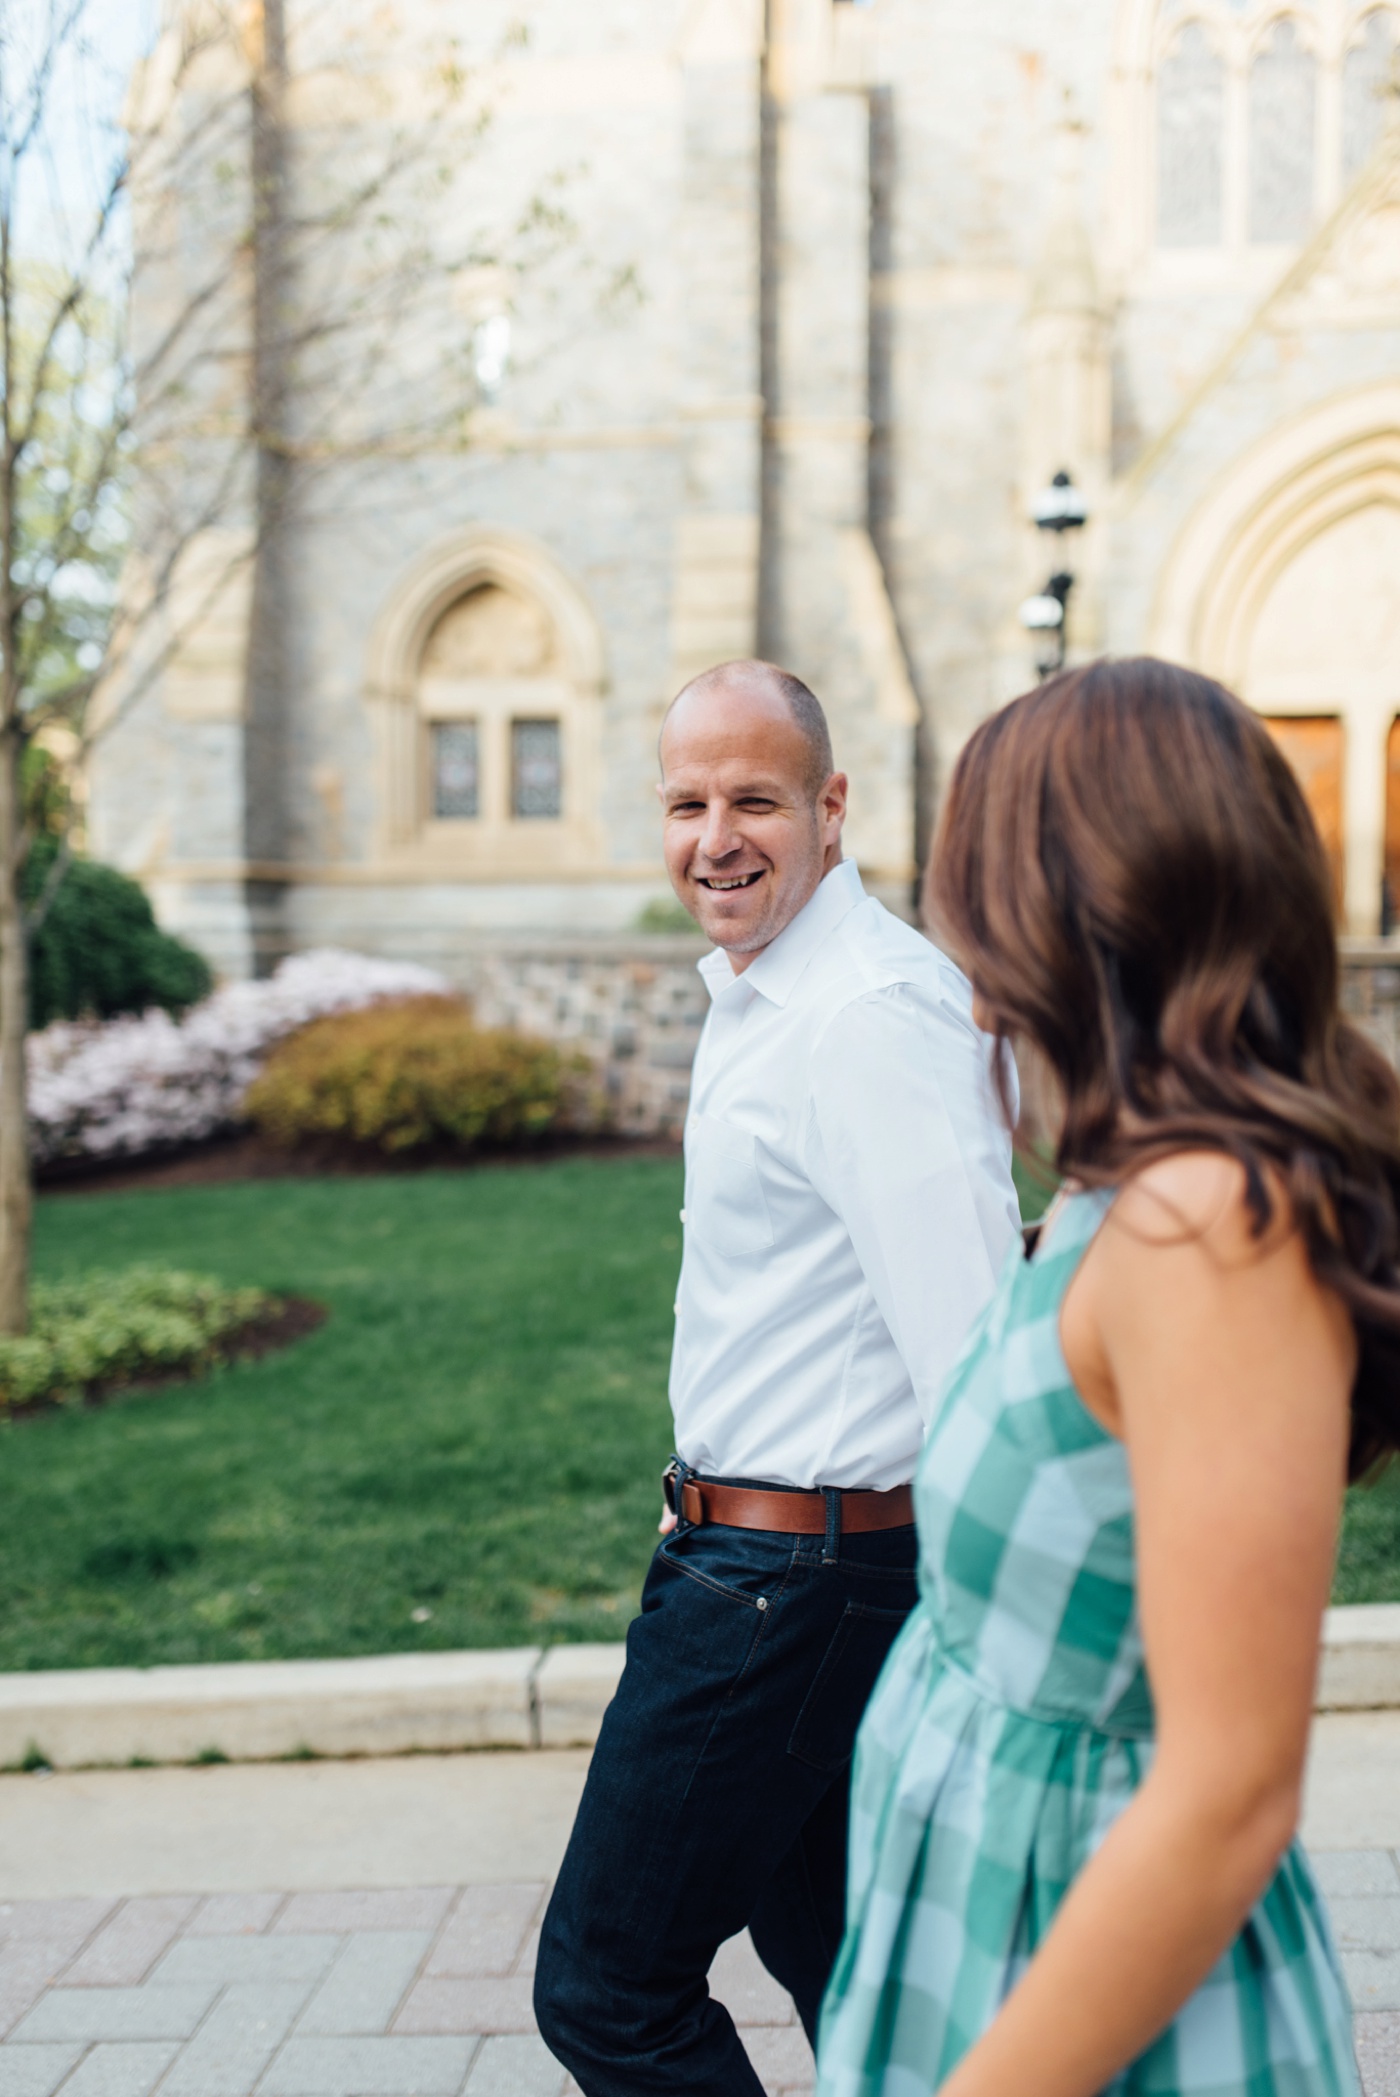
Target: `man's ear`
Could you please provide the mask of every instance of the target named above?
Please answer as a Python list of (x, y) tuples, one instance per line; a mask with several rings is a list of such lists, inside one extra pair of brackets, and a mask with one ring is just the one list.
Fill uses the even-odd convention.
[(665, 790), (664, 781), (658, 781), (655, 786), (655, 791), (659, 802), (664, 805), (665, 797)]
[(847, 774), (833, 773), (824, 784), (818, 797), (818, 805), (824, 819), (839, 824), (844, 821), (848, 806), (849, 784)]

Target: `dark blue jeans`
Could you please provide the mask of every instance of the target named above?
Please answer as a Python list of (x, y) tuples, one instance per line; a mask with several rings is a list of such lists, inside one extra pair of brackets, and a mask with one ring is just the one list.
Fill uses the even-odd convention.
[(535, 2010), (544, 2039), (590, 2097), (763, 2097), (730, 2016), (708, 1993), (706, 1976), (719, 1945), (748, 1926), (763, 1963), (792, 1994), (810, 2039), (843, 1926), (848, 1766), (858, 1722), (891, 1643), (916, 1599), (914, 1528), (841, 1538), (835, 1562), (824, 1562), (825, 1539), (711, 1526), (679, 1529), (657, 1549), (629, 1635), (625, 1671), (602, 1728), (569, 1846), (546, 1917), (536, 1971)]

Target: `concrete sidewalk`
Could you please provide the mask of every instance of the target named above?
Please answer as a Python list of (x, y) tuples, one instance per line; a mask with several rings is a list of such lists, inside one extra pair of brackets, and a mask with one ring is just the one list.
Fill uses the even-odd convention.
[[(0, 2097), (454, 2097), (563, 2097), (569, 2086), (534, 2034), (529, 2006), (534, 1934), (586, 1770), (586, 1752), (548, 1752), (9, 1776), (0, 1791)], [(1328, 1714), (1317, 1721), (1304, 1827), (1333, 1911), (1354, 1998), (1366, 2097), (1400, 2096), (1400, 1712)], [(789, 2003), (740, 1938), (722, 1949), (713, 1978), (772, 2097), (809, 2089), (811, 2059)]]

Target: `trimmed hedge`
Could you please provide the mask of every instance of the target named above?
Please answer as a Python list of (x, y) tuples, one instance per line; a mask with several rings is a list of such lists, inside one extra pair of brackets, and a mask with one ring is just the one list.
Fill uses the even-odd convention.
[(271, 1139), (289, 1146), (308, 1138), (338, 1137), (396, 1153), (442, 1141), (461, 1146), (528, 1144), (573, 1117), (586, 1058), (564, 1055), (544, 1042), (513, 1032), (476, 1030), (468, 1006), (452, 997), (427, 996), (316, 1020), (279, 1046), (245, 1095), (244, 1111)]
[[(178, 1014), (208, 995), (212, 987), (212, 973), (201, 955), (157, 926), (148, 898), (139, 885), (109, 866), (76, 857), (67, 869), (30, 948), (30, 1026), (40, 1030), (55, 1020), (102, 1019), (157, 1007)], [(24, 870), (23, 887), (26, 904), (37, 900), (59, 846), (53, 838), (39, 838), (32, 847)]]
[(273, 1309), (272, 1300), (256, 1288), (229, 1290), (210, 1277), (142, 1265), (124, 1271), (92, 1273), (74, 1281), (33, 1285), (30, 1332), (21, 1337), (0, 1337), (0, 1410), (46, 1401), (80, 1398), (93, 1387), (182, 1370), (193, 1372), (221, 1358), (221, 1342)]

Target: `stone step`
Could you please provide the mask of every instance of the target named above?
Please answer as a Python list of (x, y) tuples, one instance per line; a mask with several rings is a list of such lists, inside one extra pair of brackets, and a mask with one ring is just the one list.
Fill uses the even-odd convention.
[[(56, 1768), (395, 1754), (480, 1748), (591, 1746), (622, 1669), (624, 1646), (619, 1642), (309, 1661), (250, 1662), (141, 1669), (91, 1669), (0, 1675), (0, 1768), (41, 1761)], [(1337, 1608), (1327, 1612), (1316, 1708), (1327, 1711), (1400, 1708), (1400, 1604)]]

